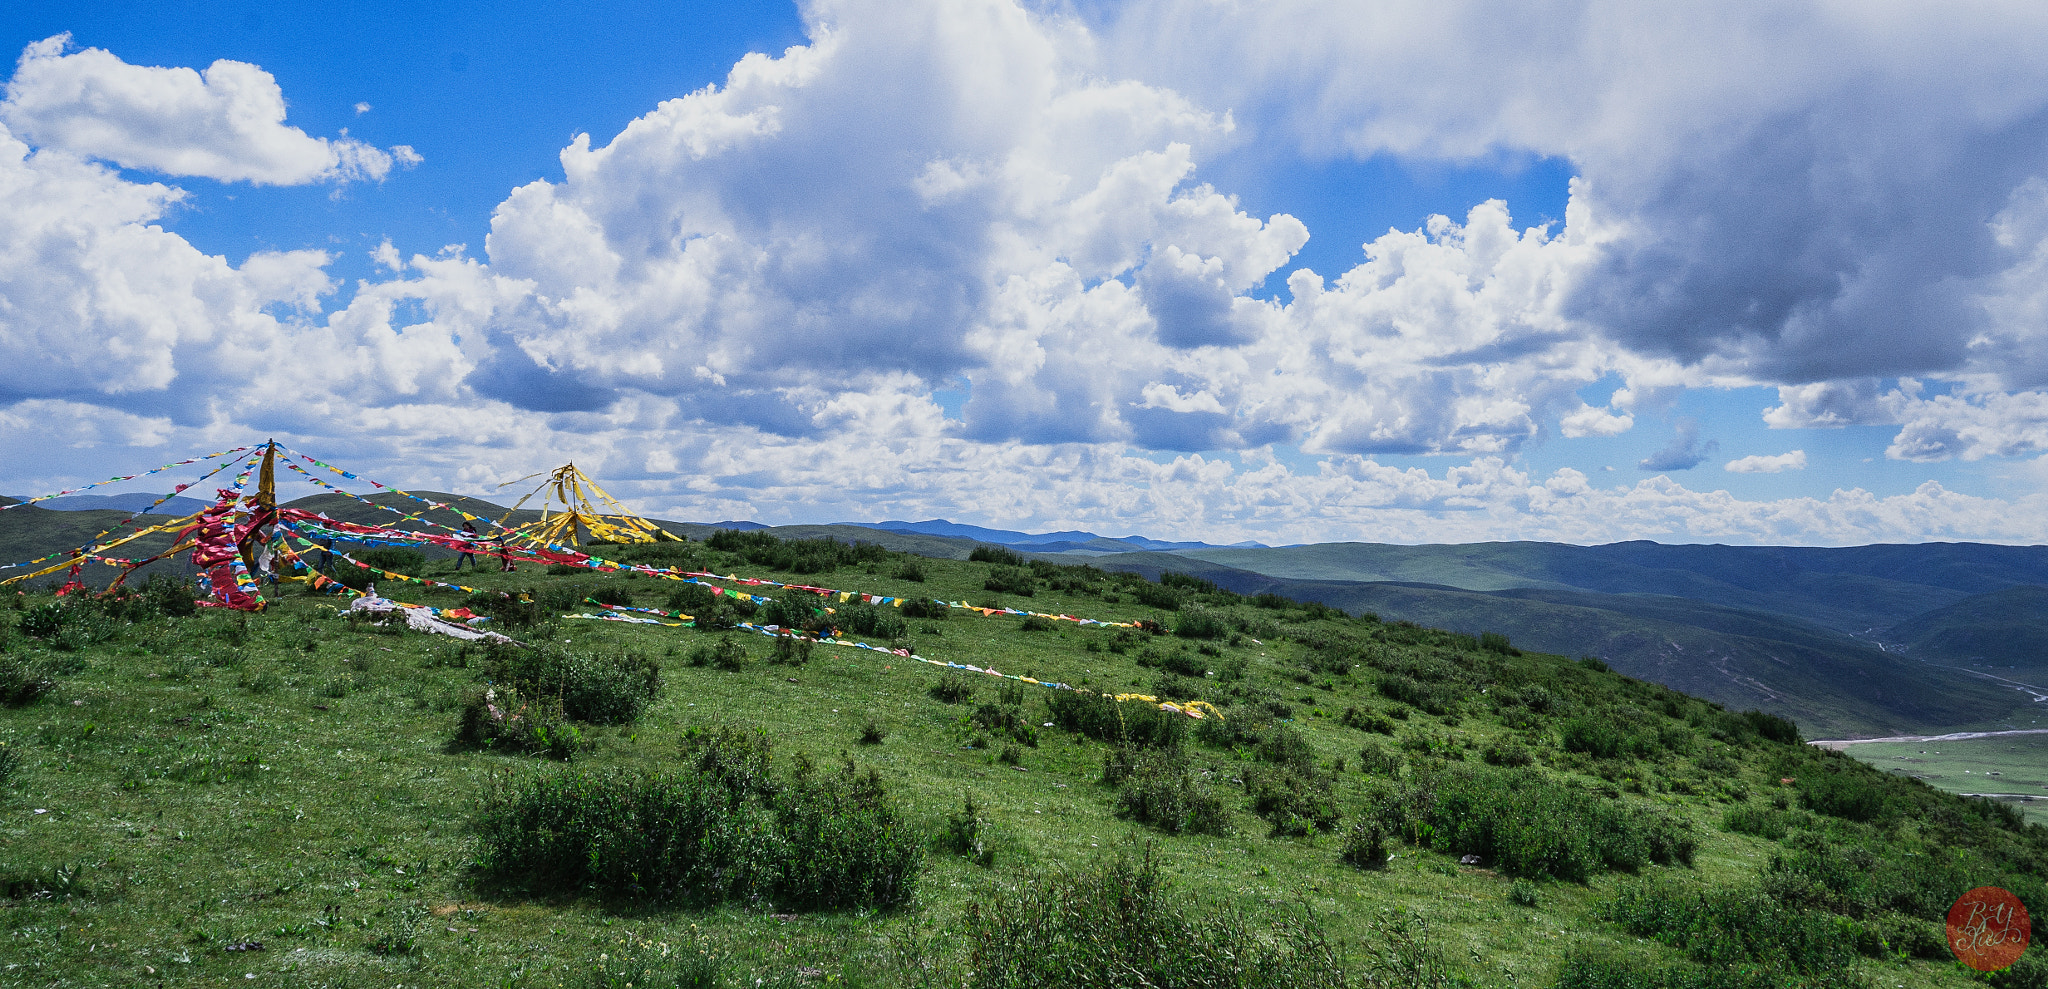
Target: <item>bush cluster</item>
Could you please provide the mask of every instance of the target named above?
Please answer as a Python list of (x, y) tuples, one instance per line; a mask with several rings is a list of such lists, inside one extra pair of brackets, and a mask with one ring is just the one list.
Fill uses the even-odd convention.
[(800, 756), (788, 772), (776, 772), (767, 736), (741, 727), (693, 732), (686, 745), (687, 768), (679, 772), (547, 772), (505, 783), (487, 796), (474, 821), (481, 840), (480, 867), (489, 877), (536, 891), (584, 892), (702, 905), (765, 902), (787, 910), (894, 907), (909, 901), (923, 864), (922, 843), (897, 812), (876, 771), (860, 772), (850, 760), (840, 771), (818, 771)]
[(1181, 610), (1174, 621), (1174, 631), (1177, 636), (1190, 639), (1210, 640), (1223, 638), (1229, 635), (1232, 629), (1225, 615), (1205, 608), (1189, 607)]
[(528, 696), (511, 687), (490, 687), (474, 691), (463, 705), (454, 742), (459, 747), (518, 753), (529, 753), (562, 760), (570, 759), (583, 743), (580, 732), (568, 722), (559, 698)]
[(1117, 815), (1172, 835), (1185, 834), (1224, 835), (1228, 829), (1228, 814), (1221, 799), (1195, 775), (1187, 761), (1178, 751), (1155, 749), (1139, 750), (1126, 747), (1113, 751), (1105, 768), (1105, 782), (1120, 776), (1121, 788), (1116, 800)]
[(1248, 767), (1243, 774), (1244, 785), (1253, 811), (1272, 825), (1272, 835), (1301, 837), (1334, 830), (1342, 815), (1337, 806), (1330, 776), (1307, 766), (1291, 763)]
[(855, 601), (850, 601), (836, 607), (831, 622), (840, 632), (888, 640), (898, 640), (907, 637), (907, 627), (898, 609), (893, 607), (878, 607)]
[(970, 562), (988, 563), (1003, 566), (1023, 568), (1027, 565), (1025, 558), (1014, 550), (999, 546), (986, 544), (978, 544), (971, 550), (968, 558)]
[(984, 589), (995, 592), (1013, 594), (1024, 597), (1031, 597), (1035, 595), (1036, 583), (1029, 570), (1011, 566), (997, 566), (991, 570), (983, 585)]
[(1383, 696), (1408, 704), (1429, 714), (1438, 715), (1449, 713), (1456, 703), (1457, 693), (1453, 687), (1439, 683), (1424, 683), (1409, 676), (1396, 673), (1385, 673), (1378, 678), (1377, 689)]
[(530, 698), (551, 698), (557, 700), (567, 717), (594, 724), (620, 724), (634, 722), (658, 694), (662, 684), (659, 664), (651, 658), (633, 653), (603, 653), (572, 651), (551, 645), (522, 647), (501, 643), (486, 645), (479, 677), (495, 685), (511, 687)]
[(1287, 911), (1259, 915), (1232, 908), (1203, 909), (1172, 888), (1149, 846), (1140, 856), (1121, 856), (1087, 871), (1063, 873), (1005, 888), (968, 906), (966, 933), (970, 989), (1068, 989), (1079, 986), (1173, 986), (1209, 989), (1292, 989), (1303, 986), (1343, 989), (1360, 984), (1346, 966), (1341, 948), (1311, 913)]
[(1397, 824), (1411, 843), (1448, 853), (1481, 855), (1508, 875), (1581, 881), (1602, 869), (1632, 871), (1650, 863), (1691, 865), (1697, 841), (1687, 824), (1611, 799), (1601, 798), (1533, 771), (1454, 766), (1420, 772), (1405, 787), (1382, 801), (1376, 812), (1381, 820)]
[(830, 539), (782, 539), (761, 531), (719, 530), (705, 540), (705, 546), (711, 549), (735, 554), (755, 565), (786, 572), (804, 574), (829, 572), (842, 566), (881, 562), (891, 555), (886, 549), (872, 543), (845, 543)]
[(1050, 718), (1059, 728), (1101, 741), (1140, 747), (1178, 748), (1187, 734), (1185, 717), (1167, 712), (1147, 703), (1119, 703), (1112, 697), (1077, 691), (1053, 691), (1046, 697)]

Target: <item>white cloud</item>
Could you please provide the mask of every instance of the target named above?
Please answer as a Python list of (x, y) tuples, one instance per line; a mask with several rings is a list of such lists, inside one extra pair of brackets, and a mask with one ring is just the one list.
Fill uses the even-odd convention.
[(1738, 473), (1777, 473), (1788, 470), (1803, 470), (1807, 465), (1807, 459), (1803, 450), (1794, 450), (1783, 454), (1773, 455), (1752, 455), (1736, 459), (1724, 465), (1726, 471)]
[(1567, 414), (1560, 421), (1560, 433), (1567, 438), (1580, 438), (1588, 436), (1609, 436), (1618, 435), (1631, 429), (1634, 423), (1633, 415), (1626, 413), (1614, 414), (1605, 409), (1583, 405), (1578, 411)]
[(319, 181), (382, 180), (395, 165), (417, 164), (420, 157), (408, 147), (389, 153), (347, 137), (318, 139), (284, 123), (286, 104), (274, 77), (254, 65), (222, 59), (200, 72), (181, 67), (163, 68), (131, 65), (97, 47), (68, 53), (68, 33), (31, 44), (23, 51), (0, 107), (0, 119), (19, 137), (36, 146), (171, 176), (192, 176), (265, 185), (293, 185)]

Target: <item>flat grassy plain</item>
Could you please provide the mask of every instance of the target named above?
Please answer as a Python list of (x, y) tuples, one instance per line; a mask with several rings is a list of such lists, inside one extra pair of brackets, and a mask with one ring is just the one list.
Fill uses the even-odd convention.
[[(525, 892), (481, 875), (474, 822), (485, 795), (561, 764), (452, 745), (462, 707), (479, 688), (476, 653), (452, 641), (344, 618), (340, 599), (286, 586), (258, 616), (212, 612), (123, 623), (103, 640), (60, 650), (14, 626), (50, 598), (32, 593), (0, 613), (0, 651), (67, 671), (33, 704), (0, 708), (0, 741), (15, 765), (0, 791), (0, 986), (597, 986), (647, 942), (716, 955), (728, 985), (958, 985), (967, 979), (972, 911), (994, 897), (1150, 847), (1190, 908), (1314, 915), (1371, 985), (1553, 986), (1570, 952), (1610, 952), (1645, 972), (1685, 963), (1685, 951), (1624, 930), (1602, 906), (1640, 877), (1714, 888), (1751, 884), (1786, 844), (1722, 827), (1728, 808), (1792, 807), (1778, 781), (1785, 761), (1824, 759), (1800, 746), (1744, 737), (1722, 742), (1710, 728), (1735, 723), (1704, 703), (1554, 656), (1482, 649), (1470, 638), (1188, 592), (1243, 627), (1230, 637), (1198, 641), (966, 613), (909, 622), (908, 643), (923, 656), (1115, 691), (1200, 693), (1239, 717), (1292, 726), (1331, 779), (1340, 829), (1284, 838), (1235, 785), (1260, 759), (1245, 746), (1186, 745), (1191, 768), (1227, 809), (1226, 835), (1168, 835), (1116, 815), (1116, 791), (1099, 783), (1108, 744), (1047, 727), (1007, 765), (964, 704), (934, 698), (939, 669), (879, 652), (819, 646), (804, 665), (770, 664), (767, 638), (733, 632), (750, 656), (736, 671), (685, 660), (719, 632), (562, 618), (513, 633), (578, 651), (642, 653), (661, 663), (662, 691), (634, 724), (582, 727), (573, 767), (625, 771), (680, 769), (687, 732), (734, 723), (764, 730), (782, 757), (877, 768), (900, 814), (933, 839), (910, 906), (890, 911), (785, 912), (768, 903), (695, 910), (580, 891)], [(1516, 879), (1395, 838), (1385, 868), (1363, 870), (1340, 863), (1343, 828), (1389, 800), (1390, 786), (1454, 765), (1478, 766), (1489, 749), (1526, 751), (1533, 776), (1677, 823), (1698, 841), (1692, 864), (1597, 872), (1584, 882)], [(989, 564), (921, 559), (922, 583), (897, 577), (900, 557), (797, 576), (696, 545), (694, 561), (713, 570), (888, 594), (1010, 604), (1110, 620), (1175, 620), (1103, 574), (1076, 591), (1076, 569), (1039, 581), (1031, 599), (987, 591)], [(1604, 704), (1641, 720), (1663, 748), (1601, 755), (1567, 750), (1559, 719)], [(462, 582), (497, 591), (588, 584), (658, 608), (678, 585), (647, 576), (538, 573), (461, 575)], [(1841, 985), (1976, 985), (1954, 961), (1879, 951), (1855, 956)], [(948, 852), (937, 839), (970, 794), (989, 823), (991, 865)], [(1388, 668), (1451, 670), (1427, 711), (1391, 697)], [(1794, 832), (1876, 842), (1877, 828), (1794, 810)], [(1174, 680), (1139, 658), (1194, 648), (1211, 675)], [(383, 583), (386, 596), (443, 607), (461, 604), (463, 592)], [(1365, 651), (1356, 671), (1313, 670), (1333, 639)], [(1366, 745), (1402, 756), (1393, 779), (1357, 771)], [(1544, 685), (1549, 710), (1501, 700), (1511, 684), (1525, 698)], [(1042, 688), (1027, 687), (1033, 722), (1049, 721)], [(1882, 840), (1921, 841), (1921, 825), (1906, 821)], [(444, 560), (426, 575), (454, 580)]]
[(2031, 735), (2000, 735), (1973, 739), (1915, 742), (1871, 742), (1848, 746), (1845, 751), (1879, 769), (1910, 775), (1944, 791), (1959, 793), (2028, 795), (2036, 799), (2015, 802), (2030, 822), (2048, 824), (2048, 734)]

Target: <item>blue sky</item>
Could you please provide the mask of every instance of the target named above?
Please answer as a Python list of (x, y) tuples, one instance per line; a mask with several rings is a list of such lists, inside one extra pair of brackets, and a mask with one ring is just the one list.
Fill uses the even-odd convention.
[(19, 55), (1, 110), (0, 490), (34, 493), (270, 434), (400, 483), (469, 492), (573, 457), (650, 513), (785, 522), (937, 517), (1012, 528), (1077, 528), (1223, 541), (1558, 539), (1837, 543), (1934, 539), (2048, 541), (2048, 351), (2047, 72), (2032, 55), (2048, 21), (2012, 10), (1946, 17), (1725, 2), (1663, 17), (1596, 0), (1558, 5), (1131, 2), (1117, 5), (826, 0), (806, 5), (43, 5), (0, 12), (0, 44)]

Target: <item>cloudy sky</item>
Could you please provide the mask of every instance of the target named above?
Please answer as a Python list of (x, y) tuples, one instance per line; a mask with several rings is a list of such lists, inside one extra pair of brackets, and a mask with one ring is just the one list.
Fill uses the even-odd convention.
[(18, 55), (0, 102), (0, 491), (29, 495), (269, 436), (393, 482), (472, 493), (572, 458), (640, 509), (663, 517), (801, 522), (924, 518), (1226, 542), (1560, 540), (1831, 544), (1932, 540), (2048, 543), (2048, 218), (2048, 5), (2017, 3), (1281, 0), (815, 0), (799, 4), (32, 4), (0, 10), (0, 46)]

